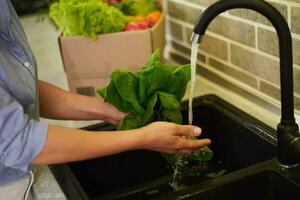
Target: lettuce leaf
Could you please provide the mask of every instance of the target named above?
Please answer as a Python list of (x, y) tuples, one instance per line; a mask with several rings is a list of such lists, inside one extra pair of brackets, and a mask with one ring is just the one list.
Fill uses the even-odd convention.
[(109, 5), (98, 0), (61, 0), (51, 4), (49, 14), (50, 17), (58, 27), (58, 28), (62, 30), (64, 35), (68, 36), (81, 35), (89, 37), (94, 38), (99, 34), (123, 31), (127, 20), (124, 14), (118, 9)]
[(121, 111), (126, 112), (130, 112), (131, 114), (120, 122), (118, 129), (120, 130), (137, 128), (158, 120), (167, 121), (182, 124), (182, 119), (180, 110), (181, 108), (180, 103), (185, 92), (187, 84), (189, 80), (190, 69), (189, 65), (175, 66), (177, 65), (165, 65), (160, 62), (160, 52), (158, 48), (150, 57), (148, 61), (145, 65), (139, 72), (135, 73), (128, 71), (115, 70), (112, 74), (110, 82), (106, 88), (97, 89), (98, 94), (106, 101), (118, 108)]
[[(182, 124), (181, 105), (180, 103), (185, 93), (187, 84), (190, 79), (190, 64), (180, 66), (167, 64), (162, 64), (160, 61), (160, 53), (158, 48), (150, 57), (148, 61), (145, 65), (139, 72), (135, 73), (128, 71), (117, 70), (112, 73), (110, 83), (104, 88), (97, 89), (98, 94), (107, 102), (113, 105), (123, 112), (131, 112), (117, 125), (117, 130), (125, 130), (138, 128), (146, 125), (154, 121), (164, 121), (173, 122), (178, 124)], [(207, 147), (206, 147), (194, 152), (191, 156), (183, 158), (186, 160), (191, 160), (206, 161), (211, 159), (213, 155), (212, 151)], [(176, 155), (170, 154), (162, 154), (170, 164), (174, 165), (176, 160)], [(198, 139), (194, 137), (190, 139)]]

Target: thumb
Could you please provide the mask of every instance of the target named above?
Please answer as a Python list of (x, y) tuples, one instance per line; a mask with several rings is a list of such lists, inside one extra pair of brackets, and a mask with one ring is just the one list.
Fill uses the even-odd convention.
[(182, 136), (199, 136), (201, 134), (202, 130), (200, 127), (191, 125), (178, 125), (178, 129), (176, 130), (178, 130), (177, 135)]

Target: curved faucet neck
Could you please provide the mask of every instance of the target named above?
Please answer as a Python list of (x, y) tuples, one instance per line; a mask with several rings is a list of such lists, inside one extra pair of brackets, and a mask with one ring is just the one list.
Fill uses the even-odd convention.
[[(291, 34), (288, 26), (284, 18), (273, 6), (266, 2), (261, 0), (220, 0), (206, 9), (198, 19), (195, 26), (193, 30), (195, 34), (200, 36), (199, 38), (204, 35), (207, 28), (211, 21), (221, 13), (230, 9), (241, 8), (250, 9), (256, 11), (264, 16), (271, 22), (275, 29), (276, 29), (279, 41), (280, 67), (281, 96), (281, 104), (282, 110), (281, 123), (285, 125), (289, 125), (293, 126), (295, 124), (294, 111), (293, 86), (293, 64), (292, 43)], [(196, 42), (200, 42), (199, 40)]]

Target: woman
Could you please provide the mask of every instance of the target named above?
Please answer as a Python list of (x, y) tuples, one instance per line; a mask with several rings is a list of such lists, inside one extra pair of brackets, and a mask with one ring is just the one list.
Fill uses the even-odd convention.
[(113, 106), (98, 99), (70, 93), (37, 79), (36, 63), (19, 20), (9, 0), (0, 0), (0, 199), (10, 200), (27, 199), (33, 198), (29, 192), (32, 172), (31, 171), (32, 164), (49, 164), (69, 162), (110, 155), (134, 149), (144, 149), (169, 153), (188, 154), (197, 149), (210, 144), (210, 139), (194, 140), (189, 140), (184, 136), (198, 136), (201, 131), (199, 127), (162, 122), (156, 122), (136, 130), (103, 132), (99, 133), (70, 128), (44, 124), (38, 121), (39, 116), (47, 118), (58, 119), (87, 120), (103, 120), (116, 125), (126, 114), (119, 111)]

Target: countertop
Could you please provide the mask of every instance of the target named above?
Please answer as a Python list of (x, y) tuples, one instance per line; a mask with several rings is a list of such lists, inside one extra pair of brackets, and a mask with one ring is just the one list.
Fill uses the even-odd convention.
[[(37, 60), (39, 73), (39, 78), (67, 90), (68, 89), (67, 82), (64, 72), (62, 62), (60, 56), (57, 39), (60, 33), (49, 23), (48, 18), (38, 22), (39, 17), (36, 15), (30, 15), (28, 16), (22, 16), (21, 20), (28, 38), (30, 44)], [(221, 87), (214, 82), (198, 75), (195, 90), (195, 96), (198, 96), (208, 94), (214, 94), (233, 104), (242, 110), (254, 116), (268, 125), (274, 128), (276, 127), (279, 121), (279, 114), (280, 110), (277, 105), (275, 105), (268, 103), (268, 99), (264, 97), (258, 97), (240, 92), (233, 92), (229, 86)], [(50, 199), (55, 200), (61, 200), (66, 199), (48, 166), (44, 165), (36, 166), (34, 190), (36, 196), (38, 200)], [(99, 122), (100, 121), (91, 121), (87, 122), (77, 121), (60, 121), (41, 119), (42, 122), (46, 123), (78, 128), (81, 127)], [(184, 97), (187, 99), (188, 95)]]

